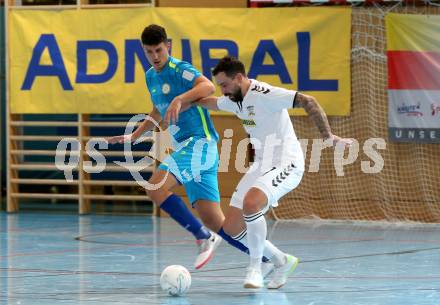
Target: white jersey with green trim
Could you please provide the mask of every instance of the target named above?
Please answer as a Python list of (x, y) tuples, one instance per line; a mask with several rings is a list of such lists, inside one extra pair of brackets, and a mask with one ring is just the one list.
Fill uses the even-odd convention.
[(241, 103), (232, 101), (229, 97), (223, 96), (219, 97), (217, 101), (217, 105), (219, 109), (227, 112), (233, 113), (241, 119), (244, 128), (249, 135), (258, 160), (271, 161), (267, 166), (273, 166), (277, 164), (295, 161), (295, 163), (302, 167), (304, 166), (304, 158), (302, 150), (293, 128), (292, 122), (287, 109), (294, 107), (296, 91), (273, 86), (250, 78), (251, 84)]

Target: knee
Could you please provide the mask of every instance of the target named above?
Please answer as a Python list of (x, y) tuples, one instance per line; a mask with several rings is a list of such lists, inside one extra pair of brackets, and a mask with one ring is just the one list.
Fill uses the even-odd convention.
[(253, 214), (259, 212), (261, 209), (261, 205), (259, 201), (250, 194), (246, 194), (246, 195), (243, 201), (243, 211), (245, 215)]

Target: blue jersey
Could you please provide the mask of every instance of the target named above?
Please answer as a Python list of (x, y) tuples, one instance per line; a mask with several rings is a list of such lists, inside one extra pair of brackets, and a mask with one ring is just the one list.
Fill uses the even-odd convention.
[[(150, 68), (146, 73), (146, 82), (154, 105), (158, 110), (163, 118), (172, 100), (177, 96), (191, 89), (196, 79), (202, 75), (191, 64), (177, 59), (170, 56), (169, 60), (161, 71), (157, 72), (154, 68)], [(179, 114), (179, 119), (177, 123), (178, 131), (173, 135), (173, 139), (180, 143), (191, 137), (198, 137), (210, 140), (218, 141), (218, 135), (213, 125), (208, 111), (202, 107), (194, 106)]]

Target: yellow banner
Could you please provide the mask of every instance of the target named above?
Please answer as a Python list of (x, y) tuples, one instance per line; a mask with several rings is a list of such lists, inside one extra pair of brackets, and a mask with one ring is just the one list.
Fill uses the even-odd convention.
[(440, 15), (414, 15), (404, 14), (388, 13), (385, 18), (387, 33), (387, 50), (389, 51), (400, 50), (430, 52), (440, 52), (440, 44), (438, 43), (440, 40)]
[(128, 9), (104, 9), (51, 11), (21, 10), (11, 11), (9, 17), (10, 90), (11, 112), (16, 113), (148, 113), (151, 109), (151, 101), (145, 84), (144, 71), (149, 68), (139, 38), (144, 27), (153, 22), (165, 27), (172, 42), (172, 56), (189, 61), (209, 78), (217, 60), (228, 53), (237, 56), (245, 63), (249, 77), (268, 82), (273, 85), (296, 90), (315, 96), (329, 115), (348, 115), (350, 111), (350, 42), (351, 8), (284, 8), (256, 9), (132, 8)]

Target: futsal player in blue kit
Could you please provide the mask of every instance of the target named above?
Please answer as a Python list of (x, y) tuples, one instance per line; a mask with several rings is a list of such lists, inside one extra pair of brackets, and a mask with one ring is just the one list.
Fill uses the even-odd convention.
[[(174, 152), (165, 159), (151, 177), (149, 183), (153, 185), (162, 185), (158, 188), (153, 190), (146, 190), (151, 200), (184, 228), (194, 235), (200, 246), (200, 253), (196, 259), (194, 266), (198, 270), (209, 261), (214, 251), (221, 241), (220, 236), (233, 246), (244, 252), (248, 253), (248, 248), (225, 233), (222, 227), (225, 218), (219, 204), (220, 200), (217, 175), (218, 163), (218, 154), (217, 147), (218, 135), (213, 125), (208, 110), (195, 106), (181, 113), (178, 123), (170, 125), (169, 130), (173, 130), (172, 135)], [(151, 24), (145, 28), (141, 36), (143, 48), (147, 58), (152, 67), (146, 72), (146, 83), (153, 102), (153, 109), (149, 116), (153, 120), (145, 119), (133, 133), (109, 138), (109, 143), (133, 142), (146, 132), (155, 128), (153, 121), (159, 123), (164, 116), (169, 105), (175, 100), (188, 101), (194, 101), (214, 94), (215, 88), (212, 83), (190, 64), (169, 56), (169, 45), (165, 29), (159, 25)], [(170, 190), (179, 184), (183, 184), (191, 204), (197, 211), (206, 227), (189, 211), (182, 199)], [(264, 257), (265, 275), (273, 269), (273, 265)]]

